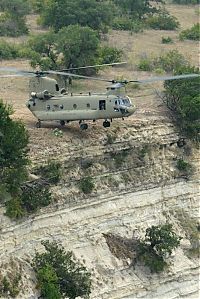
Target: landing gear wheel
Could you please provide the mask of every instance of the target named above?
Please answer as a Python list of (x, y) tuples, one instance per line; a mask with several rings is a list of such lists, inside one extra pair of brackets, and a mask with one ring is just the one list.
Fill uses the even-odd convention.
[(36, 128), (41, 128), (41, 121), (39, 120), (36, 124)]
[(65, 126), (65, 121), (63, 120), (61, 120), (60, 123), (61, 126)]
[(104, 121), (103, 123), (103, 127), (107, 128), (110, 127), (110, 122), (108, 121)]
[(88, 128), (88, 124), (84, 123), (80, 124), (80, 129), (83, 130), (87, 130)]

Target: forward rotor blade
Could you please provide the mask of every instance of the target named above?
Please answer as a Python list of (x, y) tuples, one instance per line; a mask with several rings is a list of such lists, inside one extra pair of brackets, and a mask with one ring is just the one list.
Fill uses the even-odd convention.
[(157, 77), (153, 77), (148, 79), (136, 80), (129, 81), (129, 82), (144, 83), (142, 84), (149, 83), (160, 81), (174, 80), (190, 78), (195, 78), (200, 76), (199, 74), (186, 74), (184, 75), (179, 75), (171, 76)]
[(102, 79), (104, 78), (93, 77), (81, 75), (73, 74), (68, 72), (56, 71), (48, 71), (45, 73), (49, 74), (53, 74), (65, 76), (79, 78), (93, 80), (108, 82), (112, 82), (112, 80)]
[[(33, 76), (38, 72), (31, 71), (21, 70), (16, 68), (10, 67), (0, 67), (0, 72), (6, 72), (10, 73), (8, 72), (15, 73), (17, 75), (22, 76)], [(10, 76), (15, 76), (14, 74), (10, 74), (12, 75), (9, 75)], [(8, 75), (4, 75), (7, 76), (9, 76)], [(3, 74), (2, 76), (4, 76)]]
[(114, 63), (104, 64), (91, 65), (87, 66), (77, 67), (65, 69), (61, 70), (65, 72), (66, 71), (76, 70), (83, 69), (91, 68), (100, 67), (109, 66), (120, 65), (127, 64), (127, 62), (118, 62)]

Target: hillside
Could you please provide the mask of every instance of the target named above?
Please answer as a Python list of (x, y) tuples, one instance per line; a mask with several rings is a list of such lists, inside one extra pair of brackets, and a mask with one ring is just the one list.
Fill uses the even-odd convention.
[[(102, 121), (90, 122), (88, 131), (80, 131), (78, 122), (71, 123), (61, 129), (56, 122), (47, 122), (39, 129), (35, 128), (35, 119), (25, 105), (28, 94), (28, 78), (1, 78), (0, 95), (3, 100), (13, 105), (15, 111), (14, 118), (23, 120), (30, 134), (29, 155), (32, 163), (29, 167), (31, 173), (35, 165), (42, 165), (50, 159), (60, 161), (62, 166), (61, 182), (51, 188), (54, 198), (54, 203), (35, 214), (17, 221), (12, 221), (4, 215), (5, 208), (0, 205), (0, 243), (1, 275), (7, 272), (14, 273), (20, 269), (22, 277), (18, 299), (39, 298), (35, 274), (30, 265), (36, 250), (42, 250), (41, 240), (55, 240), (63, 244), (66, 250), (72, 250), (77, 258), (84, 263), (92, 273), (92, 288), (91, 299), (99, 299), (164, 298), (168, 299), (183, 298), (199, 298), (199, 269), (198, 256), (191, 249), (198, 241), (196, 234), (199, 221), (199, 169), (200, 161), (199, 150), (188, 139), (183, 147), (179, 147), (180, 134), (171, 119), (168, 110), (155, 91), (162, 91), (162, 83), (139, 87), (129, 86), (126, 91), (138, 108), (131, 117), (124, 120), (114, 120), (109, 129), (102, 128)], [(178, 32), (199, 21), (193, 6), (167, 5), (170, 12), (177, 17), (181, 25), (178, 31), (164, 31), (146, 30), (141, 33), (129, 33), (125, 31), (110, 31), (103, 43), (116, 46), (124, 51), (124, 56), (129, 62), (127, 66), (104, 69), (100, 72), (100, 76), (111, 79), (121, 77), (131, 79), (158, 75), (150, 72), (138, 71), (135, 65), (142, 54), (159, 54), (170, 49), (177, 49), (189, 59), (194, 65), (198, 65), (198, 41), (178, 41)], [(171, 222), (176, 232), (183, 237), (180, 247), (173, 252), (168, 270), (160, 274), (153, 274), (140, 263), (133, 265), (131, 258), (122, 254), (127, 250), (115, 236), (119, 236), (123, 239), (143, 237), (147, 227), (161, 224)], [(106, 84), (81, 79), (71, 87), (76, 91), (105, 91)], [(95, 184), (94, 190), (88, 195), (82, 193), (77, 185), (84, 176), (91, 176)], [(30, 70), (29, 61), (23, 59), (0, 61), (0, 66), (9, 66)], [(194, 171), (189, 175), (178, 170), (176, 166), (177, 160), (183, 158), (191, 164)], [(38, 33), (43, 30), (36, 24), (36, 15), (29, 15), (27, 22), (32, 32)], [(165, 45), (161, 44), (161, 36), (170, 36), (175, 40), (173, 44)], [(53, 131), (57, 127), (63, 131), (63, 137), (56, 137)], [(8, 39), (17, 44), (27, 37), (17, 38)]]

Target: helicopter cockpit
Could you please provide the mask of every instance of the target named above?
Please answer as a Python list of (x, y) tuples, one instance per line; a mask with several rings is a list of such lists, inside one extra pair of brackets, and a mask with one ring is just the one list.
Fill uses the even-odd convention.
[(118, 96), (114, 103), (115, 103), (114, 108), (115, 111), (117, 112), (121, 111), (123, 113), (127, 113), (125, 112), (129, 113), (129, 109), (132, 105), (130, 98), (127, 96)]

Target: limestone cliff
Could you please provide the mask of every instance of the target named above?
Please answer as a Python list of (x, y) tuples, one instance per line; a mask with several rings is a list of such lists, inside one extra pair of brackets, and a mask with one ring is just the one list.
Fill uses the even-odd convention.
[[(180, 147), (178, 134), (169, 120), (163, 117), (158, 120), (152, 119), (129, 121), (124, 126), (114, 125), (111, 131), (101, 129), (95, 126), (87, 132), (65, 129), (62, 138), (56, 137), (51, 129), (30, 130), (31, 139), (30, 154), (33, 164), (46, 162), (48, 158), (55, 159), (62, 162), (62, 179), (57, 186), (51, 187), (56, 202), (49, 207), (42, 209), (37, 214), (17, 222), (10, 221), (4, 214), (4, 207), (0, 208), (0, 254), (1, 260), (4, 264), (9, 261), (11, 257), (22, 267), (22, 290), (18, 298), (37, 298), (38, 294), (35, 282), (35, 277), (30, 265), (31, 260), (36, 250), (42, 249), (41, 240), (56, 240), (62, 243), (67, 250), (73, 250), (75, 256), (83, 262), (93, 273), (93, 287), (91, 295), (92, 299), (169, 298), (198, 298), (198, 281), (199, 267), (197, 258), (189, 252), (193, 241), (190, 236), (191, 223), (196, 223), (199, 210), (199, 159), (198, 150), (187, 143)], [(147, 227), (167, 222), (173, 223), (174, 230), (183, 237), (181, 245), (174, 253), (170, 260), (171, 264), (168, 270), (161, 274), (151, 274), (148, 269), (139, 264), (132, 266), (130, 259), (119, 259), (111, 253), (103, 234), (110, 233), (129, 238), (143, 236)], [(95, 188), (90, 195), (85, 195), (79, 190), (78, 183), (83, 176), (91, 176), (95, 183)], [(193, 172), (189, 174), (181, 173), (176, 167), (176, 160), (183, 157), (193, 164)]]

